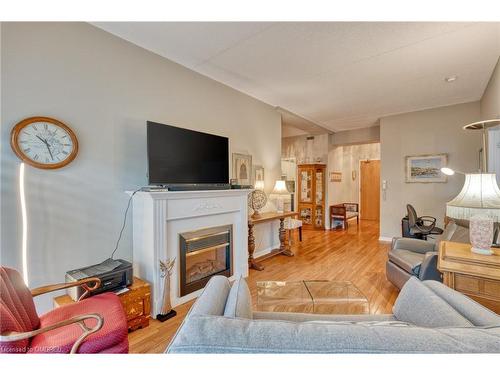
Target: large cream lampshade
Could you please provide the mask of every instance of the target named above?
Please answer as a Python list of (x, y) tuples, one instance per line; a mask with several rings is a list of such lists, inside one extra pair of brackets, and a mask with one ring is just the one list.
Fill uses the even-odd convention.
[(446, 204), (446, 215), (451, 218), (470, 220), (470, 239), (472, 246), (472, 251), (481, 254), (492, 254), (490, 247), (493, 241), (494, 223), (500, 222), (500, 190), (497, 184), (495, 174), (480, 173), (474, 174), (466, 174), (463, 188), (457, 196)]
[(491, 217), (497, 222), (500, 221), (500, 190), (497, 184), (495, 174), (478, 173), (474, 174), (466, 174), (463, 187), (459, 194), (453, 199), (447, 203), (446, 208), (447, 216), (458, 219), (468, 219), (476, 214), (484, 214)]

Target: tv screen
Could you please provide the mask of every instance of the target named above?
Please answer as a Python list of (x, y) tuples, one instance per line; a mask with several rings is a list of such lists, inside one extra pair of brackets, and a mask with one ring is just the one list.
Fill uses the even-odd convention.
[(147, 141), (149, 184), (153, 185), (184, 184), (227, 184), (229, 180), (229, 143), (228, 138), (147, 121)]

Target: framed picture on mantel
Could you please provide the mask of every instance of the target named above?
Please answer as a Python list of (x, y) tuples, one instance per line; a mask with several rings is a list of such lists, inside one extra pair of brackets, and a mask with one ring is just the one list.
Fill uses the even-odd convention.
[(236, 180), (239, 185), (252, 185), (252, 156), (248, 154), (232, 153), (232, 178)]
[(447, 177), (439, 170), (447, 165), (447, 154), (433, 154), (431, 155), (424, 155), (406, 156), (406, 169), (405, 171), (407, 183), (440, 183), (447, 182)]

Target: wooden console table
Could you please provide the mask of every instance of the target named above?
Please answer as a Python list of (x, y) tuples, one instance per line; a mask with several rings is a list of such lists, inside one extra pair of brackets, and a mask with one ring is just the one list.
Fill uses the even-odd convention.
[(280, 247), (271, 251), (272, 252), (265, 257), (275, 256), (273, 255), (282, 254), (288, 256), (294, 256), (294, 253), (290, 250), (289, 246), (286, 242), (286, 233), (284, 227), (284, 218), (297, 216), (298, 212), (286, 212), (282, 213), (274, 212), (261, 213), (257, 218), (248, 217), (248, 253), (249, 251), (248, 264), (250, 269), (263, 270), (264, 268), (260, 263), (256, 262), (253, 255), (255, 250), (255, 239), (253, 231), (254, 225), (257, 224), (276, 220), (280, 220), (279, 235)]
[[(150, 287), (148, 283), (134, 276), (133, 284), (128, 287), (128, 291), (118, 295), (124, 309), (127, 321), (129, 331), (133, 331), (139, 328), (143, 328), (149, 326), (150, 308), (151, 303), (150, 300)], [(55, 308), (66, 304), (75, 303), (68, 294), (53, 298), (53, 304)]]
[(444, 284), (470, 297), (495, 312), (500, 314), (500, 249), (493, 249), (494, 255), (483, 255), (472, 253), (470, 244), (466, 244), (447, 241), (441, 241), (439, 249), (438, 268), (443, 274), (443, 280)]

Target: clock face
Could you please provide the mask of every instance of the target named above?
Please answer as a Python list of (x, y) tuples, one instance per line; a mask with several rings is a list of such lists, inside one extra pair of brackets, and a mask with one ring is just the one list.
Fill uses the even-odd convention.
[(13, 130), (11, 141), (12, 146), (17, 155), (24, 161), (35, 167), (47, 169), (59, 168), (67, 164), (75, 158), (78, 148), (76, 137), (69, 127), (62, 123), (56, 120), (48, 118), (31, 118), (20, 122)]

